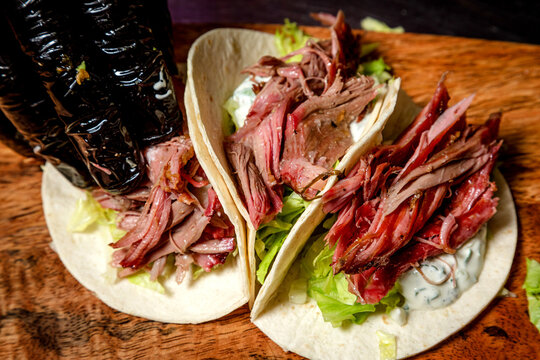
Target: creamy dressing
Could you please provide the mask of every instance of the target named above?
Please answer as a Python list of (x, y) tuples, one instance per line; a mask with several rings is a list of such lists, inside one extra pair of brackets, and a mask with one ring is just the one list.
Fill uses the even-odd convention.
[[(404, 309), (409, 310), (420, 309), (424, 310), (444, 307), (453, 303), (468, 289), (476, 283), (483, 267), (486, 248), (487, 230), (485, 224), (477, 234), (456, 251), (455, 255), (443, 254), (426, 260), (420, 265), (420, 269), (426, 277), (436, 284), (446, 279), (441, 285), (433, 285), (427, 282), (417, 270), (413, 269), (402, 275), (398, 281), (401, 287), (401, 293), (406, 299)], [(455, 267), (454, 276), (449, 276), (452, 267)]]
[[(234, 91), (232, 95), (227, 102), (235, 105), (227, 109), (232, 110), (233, 120), (236, 124), (238, 128), (244, 127), (245, 120), (250, 109), (257, 95), (253, 91), (253, 86), (256, 82), (251, 80), (251, 77), (247, 77)], [(259, 77), (255, 77), (256, 81), (260, 82), (264, 82), (268, 81), (271, 77)]]
[(390, 319), (398, 325), (400, 326), (404, 326), (407, 322), (407, 315), (406, 311), (402, 308), (401, 307), (397, 307), (393, 309), (392, 309), (389, 314)]
[[(167, 87), (163, 71), (163, 67), (160, 71), (159, 76), (159, 81), (155, 83), (154, 82), (153, 88), (156, 92), (162, 89)], [(169, 88), (165, 94), (155, 94), (155, 98), (159, 100), (162, 100), (172, 94), (172, 92)]]

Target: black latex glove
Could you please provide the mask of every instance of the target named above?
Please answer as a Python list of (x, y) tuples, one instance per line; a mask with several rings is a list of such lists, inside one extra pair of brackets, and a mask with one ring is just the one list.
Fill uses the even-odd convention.
[[(113, 193), (126, 193), (136, 186), (144, 175), (145, 167), (139, 151), (140, 147), (166, 140), (179, 132), (182, 120), (170, 75), (149, 24), (150, 18), (144, 16), (143, 2), (102, 0), (84, 1), (33, 0), (28, 1), (8, 0), (7, 12), (11, 25), (24, 52), (33, 62), (33, 66), (55, 107), (56, 112), (63, 123), (65, 133), (77, 150), (76, 154), (98, 185)], [(60, 154), (59, 159), (65, 163), (65, 157)]]

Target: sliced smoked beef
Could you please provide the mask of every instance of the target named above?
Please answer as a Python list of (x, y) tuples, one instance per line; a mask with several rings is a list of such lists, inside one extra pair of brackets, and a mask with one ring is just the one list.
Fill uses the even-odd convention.
[(349, 275), (350, 288), (361, 302), (376, 303), (392, 288), (397, 277), (419, 261), (443, 252), (451, 253), (485, 224), (495, 212), (497, 201), (493, 196), (495, 185), (488, 180), (501, 144), (497, 137), (501, 114), (493, 114), (484, 125), (466, 125), (465, 112), (472, 101), (472, 95), (447, 109), (448, 95), (442, 78), (432, 99), (415, 120), (398, 138), (394, 144), (377, 147), (361, 158), (345, 179), (339, 181), (323, 197), (323, 208), (326, 213), (338, 213), (337, 220), (326, 236), (329, 247), (337, 243), (332, 263), (334, 274), (342, 271)]
[[(352, 121), (361, 121), (368, 105), (377, 94), (372, 78), (357, 75), (360, 45), (358, 37), (352, 34), (350, 27), (345, 23), (343, 13), (339, 12), (337, 17), (319, 14), (318, 18), (327, 23), (332, 20), (331, 39), (318, 41), (309, 40), (306, 46), (280, 59), (265, 55), (255, 64), (244, 70), (248, 75), (264, 77), (265, 81), (256, 81), (256, 87), (260, 89), (248, 114), (243, 127), (225, 140), (225, 148), (236, 178), (243, 201), (248, 210), (251, 222), (255, 228), (272, 219), (282, 208), (283, 184), (306, 197), (313, 197), (325, 184), (324, 180), (316, 181), (331, 169), (335, 162), (343, 156), (352, 143), (349, 126)], [(285, 62), (295, 55), (302, 55), (301, 62)]]
[(221, 203), (194, 155), (193, 147), (189, 138), (181, 136), (148, 148), (143, 151), (147, 165), (148, 184), (126, 195), (111, 195), (102, 191), (96, 191), (92, 194), (102, 206), (120, 211), (117, 219), (118, 227), (127, 231), (126, 235), (111, 245), (114, 249), (112, 265), (120, 268), (119, 277), (128, 276), (140, 270), (149, 270), (153, 281), (164, 272), (168, 255), (174, 255), (177, 281), (181, 282), (192, 263), (201, 267), (208, 272), (216, 265), (224, 263), (228, 254), (235, 250), (235, 232), (234, 227), (222, 210)]

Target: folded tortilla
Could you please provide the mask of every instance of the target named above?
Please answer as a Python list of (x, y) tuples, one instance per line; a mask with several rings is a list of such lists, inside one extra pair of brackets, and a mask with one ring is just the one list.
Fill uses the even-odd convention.
[[(379, 359), (377, 330), (396, 336), (398, 358), (405, 358), (422, 352), (438, 344), (467, 325), (486, 308), (503, 287), (509, 274), (517, 241), (517, 220), (511, 194), (508, 186), (499, 172), (495, 170), (494, 175), (499, 191), (496, 195), (500, 198), (497, 212), (488, 224), (488, 238), (484, 266), (477, 283), (463, 293), (461, 297), (450, 306), (432, 310), (414, 310), (410, 312), (406, 325), (402, 326), (396, 324), (384, 314), (378, 313), (371, 314), (363, 324), (333, 328), (331, 324), (324, 321), (316, 302), (311, 298), (304, 304), (294, 304), (289, 301), (288, 294), (291, 282), (295, 276), (284, 274), (284, 281), (280, 284), (275, 284), (276, 291), (257, 298), (252, 314), (259, 314), (251, 319), (263, 332), (286, 351), (291, 351), (311, 359)], [(288, 244), (279, 255), (285, 255), (293, 244)], [(279, 269), (287, 271), (292, 263), (280, 265)]]
[[(166, 290), (164, 294), (133, 284), (127, 279), (117, 279), (116, 270), (110, 266), (111, 257), (113, 250), (108, 244), (112, 241), (106, 227), (95, 225), (83, 233), (72, 233), (67, 230), (71, 215), (75, 210), (77, 201), (85, 196), (85, 192), (75, 187), (58, 172), (51, 164), (47, 163), (44, 169), (42, 184), (42, 196), (45, 218), (53, 241), (51, 247), (55, 250), (70, 273), (83, 285), (109, 306), (121, 312), (157, 321), (171, 323), (199, 323), (215, 319), (227, 314), (246, 303), (249, 297), (245, 243), (245, 225), (228, 194), (223, 194), (215, 189), (224, 210), (235, 228), (238, 251), (237, 255), (230, 254), (224, 264), (194, 280), (189, 273), (181, 284), (176, 283), (174, 275), (170, 276), (162, 284)], [(209, 181), (213, 182), (212, 174), (207, 174)]]
[[(245, 68), (255, 63), (264, 55), (278, 56), (273, 35), (256, 31), (241, 29), (217, 29), (200, 36), (191, 47), (188, 57), (188, 77), (185, 98), (186, 110), (190, 131), (199, 133), (193, 139), (200, 139), (207, 150), (208, 160), (206, 169), (220, 177), (213, 185), (222, 192), (229, 192), (248, 225), (247, 246), (249, 264), (250, 288), (253, 302), (255, 294), (255, 273), (256, 269), (255, 246), (256, 229), (252, 226), (247, 209), (244, 205), (239, 193), (223, 144), (225, 138), (223, 125), (225, 113), (223, 105), (246, 76), (240, 72)], [(384, 126), (395, 106), (401, 79), (395, 79), (389, 84), (387, 92), (381, 96), (363, 120), (365, 124), (361, 138), (350, 147), (336, 168), (338, 170), (348, 170), (365, 151), (380, 143)], [(285, 245), (293, 240), (295, 244), (304, 243), (315, 228), (322, 219), (320, 212), (316, 211), (320, 204), (320, 200), (313, 200), (295, 224), (284, 242)], [(264, 283), (271, 282), (270, 278), (277, 275), (272, 271), (278, 263), (274, 263)], [(324, 192), (338, 179), (334, 176), (328, 179)], [(292, 252), (285, 255), (295, 257), (296, 253)]]
[[(496, 169), (493, 174), (498, 190), (495, 196), (500, 197), (497, 212), (488, 223), (487, 245), (483, 268), (477, 283), (463, 293), (457, 301), (447, 307), (431, 310), (414, 310), (410, 311), (406, 325), (401, 326), (390, 320), (386, 314), (372, 313), (362, 325), (352, 324), (334, 329), (330, 323), (325, 322), (315, 300), (309, 298), (305, 304), (294, 304), (289, 301), (289, 289), (294, 277), (295, 258), (307, 241), (297, 239), (284, 245), (275, 261), (275, 274), (265, 282), (257, 298), (252, 311), (252, 320), (261, 330), (286, 351), (291, 351), (312, 359), (379, 359), (377, 330), (396, 336), (398, 358), (405, 358), (429, 349), (463, 328), (485, 309), (503, 287), (510, 271), (517, 242), (517, 218), (510, 189), (501, 174)], [(383, 133), (385, 142), (393, 140), (414, 118), (420, 110), (404, 92), (400, 91), (395, 112), (391, 116)], [(312, 215), (319, 223), (324, 216), (320, 205)]]

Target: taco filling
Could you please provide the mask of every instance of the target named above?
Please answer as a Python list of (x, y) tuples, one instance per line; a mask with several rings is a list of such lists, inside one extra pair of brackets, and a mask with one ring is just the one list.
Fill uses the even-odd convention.
[[(326, 217), (307, 242), (289, 242), (277, 256), (280, 272), (263, 285), (252, 311), (252, 320), (262, 331), (283, 348), (309, 358), (374, 358), (383, 351), (381, 334), (389, 335), (396, 358), (404, 358), (426, 350), (458, 331), (482, 312), (503, 287), (510, 270), (517, 240), (517, 220), (508, 185), (494, 167), (502, 141), (497, 139), (501, 113), (492, 114), (484, 124), (467, 124), (465, 113), (472, 100), (471, 96), (448, 108), (449, 96), (442, 77), (432, 99), (416, 117), (410, 116), (405, 103), (398, 110), (399, 116), (392, 119), (384, 143), (365, 152), (350, 164), (348, 175), (336, 182), (322, 196), (319, 209)], [(399, 131), (394, 121), (411, 125)]]
[[(495, 213), (498, 201), (494, 194), (496, 186), (490, 178), (502, 141), (497, 139), (501, 113), (490, 115), (489, 120), (483, 125), (467, 125), (464, 114), (472, 100), (471, 96), (448, 108), (449, 96), (442, 78), (433, 98), (407, 129), (390, 145), (378, 146), (363, 156), (346, 177), (340, 180), (322, 196), (323, 212), (336, 215), (324, 238), (327, 266), (331, 266), (333, 275), (327, 270), (324, 276), (337, 277), (333, 281), (347, 281), (348, 292), (355, 300), (350, 306), (360, 307), (353, 319), (360, 320), (358, 313), (375, 311), (375, 307), (361, 308), (383, 302), (386, 306), (395, 291), (398, 278), (412, 268), (426, 280), (423, 289), (410, 275), (404, 278), (400, 285), (416, 287), (399, 291), (407, 295), (407, 301), (413, 303), (419, 291), (433, 291), (433, 295), (425, 300), (429, 303), (446, 291), (442, 306), (454, 301), (457, 293), (475, 282), (481, 268), (481, 258), (477, 269), (467, 268), (472, 256), (483, 256), (485, 244), (485, 230), (479, 231)], [(426, 259), (442, 254), (455, 254), (460, 247), (479, 232), (479, 241), (452, 259), (437, 258), (444, 265), (432, 263), (424, 267)], [(327, 302), (321, 289), (314, 286), (310, 292), (320, 305)], [(453, 290), (430, 289), (429, 285), (441, 285), (449, 281)], [(325, 317), (334, 323), (341, 323), (327, 313)], [(470, 277), (462, 271), (470, 271)]]
[[(285, 186), (306, 199), (313, 199), (324, 187), (329, 176), (337, 174), (331, 168), (342, 157), (355, 141), (350, 131), (354, 123), (361, 123), (380, 87), (373, 78), (358, 73), (362, 49), (358, 37), (352, 34), (350, 27), (345, 23), (343, 13), (339, 12), (337, 17), (329, 15), (317, 15), (318, 19), (331, 26), (332, 39), (320, 40), (308, 39), (304, 46), (280, 58), (265, 56), (242, 72), (251, 76), (237, 90), (236, 95), (243, 93), (248, 95), (249, 100), (229, 100), (225, 106), (233, 118), (237, 131), (225, 139), (225, 149), (240, 189), (242, 200), (247, 209), (251, 223), (255, 229), (272, 220), (282, 210)], [(251, 101), (249, 111), (238, 111), (240, 104)]]
[(184, 136), (178, 136), (168, 141), (146, 148), (143, 153), (147, 167), (147, 180), (140, 187), (125, 195), (113, 195), (101, 189), (92, 191), (92, 196), (104, 208), (116, 211), (116, 227), (126, 233), (118, 241), (110, 244), (115, 250), (112, 256), (112, 266), (120, 269), (117, 275), (121, 278), (130, 276), (142, 270), (147, 270), (150, 275), (150, 280), (155, 281), (164, 273), (169, 255), (173, 255), (176, 268), (176, 281), (181, 284), (192, 264), (207, 272), (217, 265), (224, 263), (228, 255), (235, 250), (235, 229), (224, 212), (216, 193), (208, 180), (195, 155), (191, 140)]
[[(378, 118), (380, 107), (388, 89), (387, 82), (392, 78), (382, 58), (373, 59), (373, 52), (378, 44), (362, 44), (344, 21), (343, 13), (339, 12), (337, 17), (326, 14), (314, 15), (318, 20), (331, 26), (332, 39), (320, 40), (311, 38), (296, 27), (295, 23), (285, 22), (285, 26), (276, 32), (275, 43), (283, 57), (264, 56), (255, 64), (243, 69), (242, 73), (249, 75), (234, 91), (223, 106), (228, 115), (224, 125), (224, 149), (237, 184), (239, 198), (246, 209), (246, 219), (257, 231), (254, 247), (260, 262), (257, 269), (257, 280), (263, 284), (273, 260), (298, 219), (325, 186), (331, 176), (342, 174), (336, 166), (353, 145), (369, 138), (366, 134)], [(400, 86), (398, 81), (392, 85), (396, 89)]]

